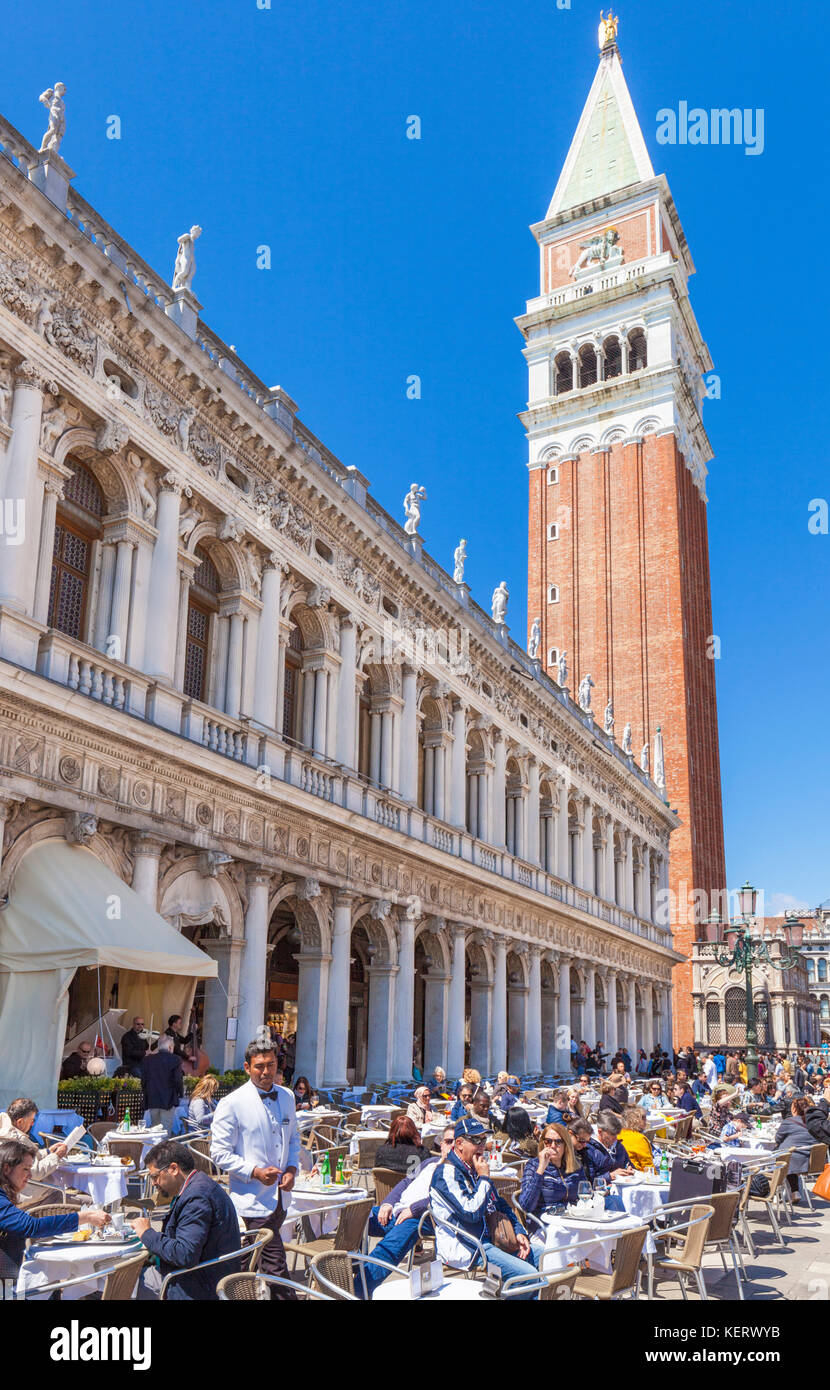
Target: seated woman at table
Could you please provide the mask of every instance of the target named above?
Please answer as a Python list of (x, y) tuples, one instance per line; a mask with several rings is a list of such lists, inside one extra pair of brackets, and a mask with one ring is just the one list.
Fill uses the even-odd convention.
[(794, 1201), (798, 1201), (798, 1175), (808, 1172), (810, 1152), (815, 1141), (806, 1126), (805, 1116), (810, 1103), (805, 1097), (797, 1097), (791, 1101), (789, 1114), (784, 1118), (775, 1135), (776, 1150), (792, 1150), (787, 1177)]
[(538, 1140), (534, 1136), (534, 1126), (527, 1111), (520, 1104), (508, 1110), (503, 1121), (504, 1132), (508, 1147), (510, 1152), (535, 1157), (538, 1152)]
[(425, 1085), (419, 1085), (414, 1092), (414, 1100), (407, 1106), (406, 1116), (420, 1128), (425, 1124), (434, 1122), (438, 1118), (431, 1108), (430, 1103), (431, 1098), (429, 1088)]
[(309, 1110), (315, 1108), (318, 1102), (318, 1098), (306, 1076), (299, 1076), (294, 1083), (295, 1110)]
[(630, 1106), (623, 1113), (623, 1127), (618, 1137), (627, 1154), (632, 1167), (639, 1171), (644, 1171), (655, 1163), (651, 1144), (644, 1132), (647, 1120), (646, 1111), (640, 1106)]
[(67, 1144), (59, 1143), (48, 1150), (40, 1145), (31, 1133), (38, 1111), (38, 1105), (34, 1100), (26, 1098), (17, 1098), (10, 1102), (7, 1111), (0, 1114), (0, 1140), (14, 1140), (21, 1143), (31, 1152), (33, 1159), (31, 1175), (33, 1181), (41, 1182), (56, 1169), (67, 1152)]
[(640, 1100), (640, 1105), (647, 1113), (652, 1110), (661, 1110), (664, 1102), (661, 1082), (657, 1079), (651, 1079)]
[(450, 1100), (450, 1095), (447, 1084), (446, 1071), (439, 1065), (435, 1065), (432, 1075), (428, 1082), (432, 1098)]
[(692, 1114), (698, 1119), (702, 1119), (702, 1113), (696, 1099), (687, 1082), (676, 1082), (673, 1089), (674, 1106)]
[(608, 1110), (621, 1117), (627, 1101), (627, 1089), (624, 1085), (618, 1086), (616, 1081), (610, 1078), (602, 1082), (600, 1089), (600, 1098), (597, 1113)]
[(568, 1101), (568, 1093), (563, 1087), (554, 1091), (545, 1119), (546, 1125), (557, 1124), (566, 1124), (576, 1117), (575, 1113), (571, 1111)]
[[(23, 1260), (26, 1239), (41, 1239), (77, 1231), (81, 1214), (73, 1210), (64, 1215), (41, 1217), (19, 1208), (20, 1196), (31, 1176), (34, 1157), (31, 1147), (16, 1139), (0, 1140), (0, 1276), (11, 1277), (16, 1275)], [(110, 1221), (109, 1214), (96, 1208), (84, 1208), (83, 1223), (102, 1228)]]
[(579, 1183), (583, 1180), (581, 1166), (576, 1157), (569, 1132), (563, 1124), (545, 1124), (540, 1137), (537, 1157), (528, 1159), (524, 1167), (519, 1202), (525, 1212), (537, 1216), (552, 1206), (577, 1203)]
[(387, 1168), (414, 1176), (420, 1166), (429, 1156), (429, 1150), (422, 1145), (420, 1135), (413, 1120), (406, 1116), (398, 1116), (393, 1120), (389, 1130), (386, 1142), (377, 1150), (374, 1161), (374, 1167)]
[(209, 1128), (218, 1102), (218, 1090), (219, 1084), (217, 1078), (212, 1075), (206, 1075), (199, 1081), (191, 1094), (188, 1110), (188, 1119), (190, 1123), (200, 1128)]
[(578, 1088), (570, 1088), (567, 1092), (567, 1108), (572, 1118), (584, 1118), (584, 1113), (581, 1097), (582, 1094)]

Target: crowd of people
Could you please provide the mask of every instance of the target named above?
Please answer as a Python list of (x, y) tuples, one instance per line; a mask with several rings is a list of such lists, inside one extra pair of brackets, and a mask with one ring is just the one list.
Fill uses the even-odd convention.
[[(428, 1212), (440, 1261), (462, 1270), (482, 1260), (499, 1268), (505, 1278), (535, 1270), (541, 1247), (532, 1219), (578, 1201), (580, 1185), (652, 1168), (656, 1159), (648, 1133), (650, 1115), (671, 1106), (699, 1121), (705, 1099), (707, 1141), (738, 1145), (757, 1116), (779, 1116), (775, 1147), (791, 1151), (790, 1175), (805, 1171), (811, 1145), (830, 1142), (830, 1069), (817, 1056), (764, 1056), (757, 1079), (747, 1084), (745, 1064), (736, 1050), (718, 1054), (681, 1047), (671, 1058), (661, 1049), (633, 1060), (624, 1048), (610, 1058), (597, 1047), (572, 1050), (574, 1078), (550, 1090), (545, 1117), (534, 1123), (524, 1103), (519, 1078), (503, 1071), (491, 1082), (469, 1067), (453, 1086), (441, 1067), (417, 1086), (375, 1156), (375, 1166), (401, 1178), (372, 1210), (368, 1230), (378, 1259), (396, 1266), (415, 1245)], [(217, 1280), (233, 1266), (199, 1269), (208, 1260), (240, 1251), (240, 1229), (270, 1232), (259, 1259), (261, 1272), (286, 1277), (289, 1273), (281, 1233), (302, 1154), (297, 1114), (317, 1107), (321, 1100), (307, 1077), (299, 1076), (291, 1089), (278, 1042), (267, 1035), (248, 1045), (243, 1063), (248, 1081), (220, 1100), (216, 1076), (202, 1076), (189, 1098), (189, 1124), (210, 1137), (210, 1156), (225, 1182), (196, 1167), (191, 1147), (171, 1137), (148, 1151), (144, 1168), (161, 1202), (169, 1204), (160, 1223), (135, 1215), (131, 1228), (149, 1253), (140, 1296), (154, 1296), (167, 1273), (180, 1272), (170, 1295), (180, 1299), (215, 1299)], [(79, 1211), (40, 1217), (25, 1197), (30, 1182), (46, 1183), (66, 1154), (66, 1144), (46, 1144), (33, 1130), (38, 1103), (22, 1096), (0, 1113), (0, 1275), (17, 1274), (27, 1241), (77, 1230)], [(142, 1078), (150, 1121), (168, 1130), (182, 1092), (182, 1051), (189, 1043), (173, 1018), (153, 1049), (146, 1046), (140, 1017), (125, 1034), (124, 1063)], [(515, 1166), (521, 1182), (513, 1204), (498, 1195), (486, 1146), (495, 1144)], [(358, 1293), (371, 1294), (389, 1271), (371, 1263)], [(110, 1215), (88, 1204), (82, 1210), (84, 1223), (102, 1228)], [(584, 1097), (592, 1090), (595, 1109), (590, 1118)], [(429, 1125), (435, 1141), (422, 1138)], [(292, 1298), (290, 1288), (273, 1296)]]

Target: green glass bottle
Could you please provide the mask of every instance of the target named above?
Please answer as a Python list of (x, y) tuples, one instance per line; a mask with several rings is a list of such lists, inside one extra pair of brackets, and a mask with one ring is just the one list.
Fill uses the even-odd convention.
[(128, 1107), (125, 1111), (123, 1123), (124, 1131), (128, 1133), (131, 1129), (131, 1120), (130, 1111)]
[(335, 1179), (335, 1183), (342, 1185), (344, 1184), (343, 1158), (342, 1155), (338, 1158)]

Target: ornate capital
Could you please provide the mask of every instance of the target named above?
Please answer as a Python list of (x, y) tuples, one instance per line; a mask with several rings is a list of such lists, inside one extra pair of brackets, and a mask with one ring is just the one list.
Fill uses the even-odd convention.
[(167, 842), (154, 836), (150, 833), (145, 831), (135, 831), (131, 838), (131, 846), (134, 857), (159, 858), (162, 850)]
[(299, 900), (304, 901), (309, 901), (320, 897), (322, 892), (321, 886), (319, 880), (315, 878), (308, 878), (299, 885), (296, 895)]
[(192, 495), (191, 489), (185, 485), (183, 479), (173, 471), (169, 471), (161, 476), (159, 480), (159, 491), (170, 492), (179, 497), (184, 493), (188, 496)]
[(66, 817), (66, 829), (65, 834), (67, 843), (86, 845), (98, 831), (98, 820), (94, 815), (84, 812), (73, 811), (68, 813)]
[(19, 387), (43, 391), (46, 387), (46, 379), (37, 364), (28, 359), (24, 359), (13, 370), (13, 384), (15, 388)]

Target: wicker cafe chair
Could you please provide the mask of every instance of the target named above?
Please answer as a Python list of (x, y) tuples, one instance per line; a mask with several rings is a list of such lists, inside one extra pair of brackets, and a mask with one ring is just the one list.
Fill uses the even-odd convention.
[[(786, 1161), (778, 1163), (771, 1169), (760, 1169), (768, 1178), (770, 1190), (767, 1196), (761, 1196), (750, 1191), (751, 1180), (757, 1171), (748, 1174), (739, 1204), (742, 1217), (742, 1224), (745, 1235), (749, 1234), (746, 1219), (751, 1213), (751, 1203), (757, 1203), (766, 1208), (773, 1230), (782, 1249), (788, 1249), (776, 1213), (776, 1208), (781, 1199), (782, 1185), (786, 1187), (786, 1180), (789, 1163), (789, 1156)], [(750, 1248), (754, 1251), (750, 1240)]]
[(330, 1235), (309, 1238), (303, 1241), (284, 1241), (284, 1250), (296, 1256), (291, 1270), (296, 1269), (297, 1256), (301, 1258), (308, 1264), (317, 1254), (358, 1250), (361, 1246), (374, 1202), (370, 1199), (347, 1202), (338, 1209), (337, 1229)]
[(72, 1212), (76, 1212), (80, 1215), (84, 1209), (84, 1205), (78, 1201), (68, 1200), (64, 1202), (41, 1202), (28, 1209), (28, 1214), (38, 1218), (67, 1215)]
[(705, 1244), (706, 1251), (717, 1251), (720, 1255), (724, 1270), (728, 1274), (728, 1267), (726, 1261), (726, 1250), (730, 1253), (734, 1269), (737, 1287), (738, 1299), (744, 1301), (742, 1281), (747, 1277), (734, 1230), (741, 1193), (738, 1189), (733, 1190), (714, 1194), (706, 1198), (706, 1202), (713, 1207), (714, 1213), (711, 1219)]
[(369, 1297), (365, 1278), (365, 1267), (371, 1265), (385, 1269), (388, 1276), (408, 1280), (408, 1274), (386, 1261), (352, 1251), (332, 1251), (315, 1254), (310, 1265), (310, 1276), (315, 1287), (339, 1301), (360, 1301), (354, 1291), (356, 1273), (360, 1277), (364, 1301)]
[(379, 1149), (385, 1142), (385, 1137), (373, 1137), (363, 1138), (358, 1130), (356, 1135), (357, 1145), (357, 1161), (356, 1166), (359, 1171), (373, 1170), (375, 1157)]
[(328, 1159), (332, 1176), (335, 1174), (338, 1162), (341, 1158), (345, 1160), (349, 1153), (349, 1145), (331, 1146), (324, 1144), (320, 1146), (312, 1149), (312, 1157), (315, 1163), (319, 1163), (325, 1155)]
[(811, 1184), (807, 1181), (810, 1177), (814, 1179), (822, 1173), (828, 1161), (828, 1146), (823, 1143), (816, 1143), (811, 1146), (809, 1157), (807, 1171), (798, 1175), (799, 1190), (811, 1213), (814, 1209), (810, 1188)]
[(199, 1170), (207, 1173), (215, 1180), (227, 1185), (228, 1177), (213, 1161), (210, 1156), (210, 1139), (202, 1137), (189, 1137), (184, 1140), (184, 1145), (191, 1153), (194, 1159), (195, 1167)]
[(97, 1147), (106, 1135), (112, 1132), (115, 1127), (115, 1120), (109, 1121), (97, 1121), (92, 1123), (87, 1126), (87, 1132), (91, 1135)]
[(514, 1275), (504, 1280), (497, 1298), (507, 1301), (518, 1298), (529, 1293), (535, 1293), (538, 1301), (552, 1301), (570, 1299), (574, 1296), (574, 1286), (580, 1271), (577, 1265), (564, 1270), (550, 1273), (532, 1271), (527, 1274)]
[(48, 1203), (53, 1204), (65, 1202), (65, 1193), (63, 1189), (29, 1179), (18, 1204), (20, 1209), (31, 1211), (35, 1207)]
[[(670, 1236), (670, 1249), (672, 1232), (685, 1229), (685, 1237), (676, 1254), (657, 1255), (652, 1258), (649, 1274), (648, 1298), (652, 1299), (654, 1282), (668, 1277), (677, 1276), (684, 1300), (688, 1298), (686, 1290), (686, 1276), (690, 1274), (694, 1278), (701, 1300), (707, 1300), (707, 1294), (701, 1266), (702, 1258), (714, 1209), (710, 1204), (697, 1203), (691, 1206), (688, 1221), (683, 1221), (662, 1234)], [(688, 1202), (684, 1210), (689, 1211)]]
[(640, 1276), (640, 1265), (643, 1249), (649, 1228), (645, 1225), (625, 1232), (619, 1236), (611, 1253), (611, 1272), (605, 1272), (587, 1269), (576, 1274), (573, 1290), (576, 1297), (602, 1301), (618, 1299), (626, 1295), (635, 1299), (639, 1296)]
[(294, 1292), (298, 1301), (333, 1301), (331, 1297), (317, 1289), (304, 1286), (282, 1277), (262, 1274), (257, 1272), (242, 1272), (225, 1276), (217, 1285), (218, 1297), (220, 1301), (270, 1301), (270, 1286), (290, 1289)]
[(383, 1167), (377, 1167), (372, 1170), (376, 1203), (380, 1205), (386, 1200), (390, 1192), (401, 1182), (405, 1175), (399, 1171)]
[(242, 1248), (186, 1268), (170, 1272), (163, 1280), (159, 1294), (159, 1300), (164, 1302), (167, 1298), (170, 1284), (194, 1272), (235, 1261), (244, 1264), (246, 1272), (255, 1272), (263, 1249), (274, 1236), (271, 1230), (260, 1229), (255, 1231), (241, 1233)]
[(120, 1138), (111, 1140), (107, 1143), (109, 1152), (113, 1157), (124, 1158), (130, 1158), (136, 1171), (140, 1169), (144, 1147), (144, 1140)]

